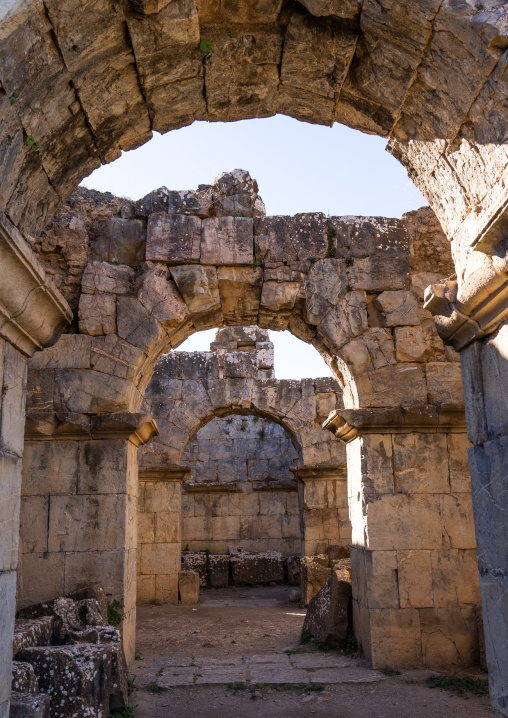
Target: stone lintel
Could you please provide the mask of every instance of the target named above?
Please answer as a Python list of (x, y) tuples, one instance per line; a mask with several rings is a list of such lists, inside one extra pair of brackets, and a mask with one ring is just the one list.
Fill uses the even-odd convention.
[(444, 408), (433, 405), (427, 405), (418, 408), (406, 409), (402, 407), (342, 410), (333, 412), (323, 424), (323, 428), (330, 430), (338, 438), (347, 443), (364, 434), (428, 433), (465, 433), (467, 428), (464, 409)]
[(174, 465), (172, 466), (168, 466), (163, 469), (143, 469), (139, 470), (139, 481), (166, 482), (177, 482), (181, 484), (189, 478), (191, 471), (190, 467)]
[(225, 483), (210, 483), (196, 484), (192, 483), (184, 486), (183, 489), (185, 494), (194, 493), (242, 493), (242, 489), (235, 483), (223, 484)]
[(424, 308), (433, 314), (438, 332), (445, 343), (460, 351), (476, 339), (480, 339), (494, 332), (508, 317), (508, 274), (504, 272), (485, 271), (474, 272), (474, 277), (467, 279), (458, 291), (457, 282), (447, 282), (428, 286), (425, 292)]
[(0, 295), (0, 335), (26, 356), (31, 357), (35, 351), (54, 344), (73, 317), (72, 311), (64, 298), (56, 288), (20, 233), (4, 215), (0, 212), (0, 265), (2, 269), (2, 283)]
[(138, 447), (148, 442), (151, 438), (159, 433), (156, 422), (149, 415), (138, 413), (130, 413), (126, 412), (114, 414), (90, 415), (77, 413), (49, 412), (27, 412), (25, 426), (25, 441), (108, 439), (125, 438)]
[(347, 480), (347, 467), (334, 464), (332, 465), (322, 465), (308, 465), (304, 466), (290, 467), (290, 470), (294, 475), (296, 479), (304, 482), (316, 480)]
[(297, 492), (299, 488), (295, 482), (290, 480), (286, 481), (280, 480), (261, 480), (252, 482), (253, 491), (256, 491), (271, 492), (269, 491), (278, 492), (282, 491)]

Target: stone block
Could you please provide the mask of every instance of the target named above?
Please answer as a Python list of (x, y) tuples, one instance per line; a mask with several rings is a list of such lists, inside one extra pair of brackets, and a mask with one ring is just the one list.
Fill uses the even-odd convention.
[(431, 610), (433, 609), (397, 608), (388, 608), (384, 609), (370, 609), (368, 615), (370, 638), (370, 658), (373, 668), (391, 667), (396, 668), (420, 668), (422, 664), (422, 653), (420, 615), (422, 610)]
[(201, 264), (222, 265), (252, 265), (254, 253), (253, 222), (252, 218), (226, 216), (206, 219), (203, 222), (203, 230), (201, 252)]
[(155, 596), (159, 601), (173, 605), (178, 605), (178, 572), (170, 574), (159, 574), (155, 576)]
[(374, 293), (387, 291), (404, 290), (408, 288), (410, 281), (410, 268), (407, 258), (379, 257), (356, 258), (353, 265), (347, 268), (349, 284), (353, 290), (361, 290)]
[(141, 573), (146, 574), (177, 574), (180, 568), (180, 553), (179, 546), (175, 544), (170, 544), (158, 543), (156, 544), (143, 544), (141, 547)]
[(137, 574), (137, 591), (136, 600), (138, 604), (148, 604), (155, 596), (155, 585), (156, 575)]
[(394, 333), (397, 361), (404, 362), (423, 362), (443, 352), (444, 346), (442, 341), (438, 334), (433, 320), (429, 320), (429, 322), (419, 326), (411, 326), (395, 327)]
[(255, 516), (259, 514), (260, 498), (260, 494), (256, 492), (257, 493), (243, 494), (245, 493), (231, 494), (228, 497), (228, 515), (247, 516)]
[(304, 482), (303, 501), (303, 508), (307, 510), (320, 509), (326, 508), (328, 504), (327, 484), (326, 480), (308, 480)]
[(201, 250), (201, 219), (194, 216), (158, 212), (150, 215), (148, 219), (147, 233), (146, 256), (147, 261), (163, 261), (171, 264), (199, 262)]
[[(11, 697), (9, 718), (49, 718), (50, 714), (50, 696), (18, 693), (13, 693)], [(7, 712), (4, 717), (7, 718)]]
[(83, 273), (82, 280), (82, 290), (85, 294), (89, 294), (93, 295), (97, 293), (112, 294), (125, 294), (130, 291), (131, 283), (134, 277), (134, 271), (131, 267), (125, 266), (117, 266), (108, 262), (91, 261), (86, 267)]
[(425, 551), (397, 551), (398, 590), (401, 608), (413, 608), (432, 607), (435, 603), (435, 594), (433, 587), (431, 561), (431, 555), (435, 552)]
[(208, 557), (209, 563), (209, 576), (210, 586), (216, 588), (227, 588), (229, 584), (229, 555), (211, 555)]
[(22, 496), (33, 496), (45, 494), (71, 494), (76, 493), (78, 472), (78, 442), (68, 441), (59, 442), (55, 441), (27, 441), (25, 445), (23, 463)]
[[(19, 530), (23, 553), (40, 553), (47, 551), (48, 535), (49, 496), (31, 496), (22, 498), (21, 505)], [(7, 522), (2, 522), (4, 526)]]
[(217, 270), (217, 277), (224, 319), (228, 324), (252, 324), (257, 322), (263, 281), (263, 272), (262, 268), (240, 267), (222, 267)]
[(256, 257), (264, 260), (265, 264), (280, 262), (292, 262), (301, 261), (313, 256), (317, 259), (324, 258), (328, 247), (326, 217), (320, 213), (302, 214), (291, 217), (276, 216), (257, 219), (255, 223), (255, 243)]
[(301, 575), (300, 560), (301, 560), (299, 555), (295, 555), (291, 556), (288, 556), (286, 560), (287, 580), (289, 585), (296, 586), (300, 586), (300, 573)]
[(374, 303), (376, 308), (380, 313), (381, 326), (391, 327), (396, 326), (418, 325), (420, 320), (418, 314), (418, 303), (416, 295), (412, 292), (408, 291), (384, 291), (375, 298)]
[(220, 298), (217, 281), (217, 273), (215, 267), (203, 267), (199, 265), (188, 264), (170, 268), (171, 274), (190, 312), (194, 314), (215, 311), (220, 307)]
[(197, 517), (205, 517), (209, 518), (219, 516), (229, 516), (229, 498), (227, 494), (195, 494), (194, 496), (194, 515)]
[(156, 513), (146, 513), (138, 511), (138, 527), (137, 536), (138, 544), (149, 543), (153, 543), (155, 539), (155, 525)]
[(349, 624), (349, 606), (351, 598), (351, 583), (342, 579), (339, 572), (333, 571), (325, 584), (309, 603), (302, 630), (308, 630), (316, 638), (324, 642), (332, 648), (340, 648), (346, 640)]
[(445, 434), (427, 434), (411, 433), (409, 434), (394, 434), (392, 438), (393, 446), (393, 465), (395, 492), (412, 494), (429, 493), (450, 493), (447, 443)]
[(79, 442), (77, 494), (107, 494), (111, 495), (126, 494), (134, 497), (137, 492), (137, 451), (135, 446), (124, 439), (102, 439), (96, 440)]
[(181, 495), (181, 487), (178, 482), (168, 481), (145, 481), (145, 501), (144, 510), (148, 513), (156, 513), (160, 510), (169, 511), (179, 513), (180, 509)]
[(242, 553), (230, 556), (230, 563), (234, 585), (253, 585), (273, 582), (282, 583), (284, 580), (284, 568), (281, 554), (277, 552), (267, 552), (254, 554)]
[(132, 267), (138, 266), (145, 259), (146, 235), (145, 223), (135, 219), (125, 219), (114, 217), (98, 226), (98, 237), (94, 243), (92, 257), (112, 264), (125, 265)]
[(204, 552), (189, 552), (184, 550), (182, 553), (182, 566), (183, 570), (193, 571), (198, 573), (200, 578), (200, 585), (203, 587), (207, 586), (208, 582), (208, 572), (209, 568), (208, 561), (208, 555)]
[(425, 608), (420, 610), (420, 621), (423, 665), (428, 668), (450, 668), (454, 666), (464, 668), (478, 665), (479, 653), (475, 607), (451, 607), (449, 608)]
[(11, 687), (13, 692), (16, 692), (28, 694), (38, 694), (38, 682), (32, 667), (31, 664), (17, 661), (12, 661), (12, 682)]
[(14, 658), (21, 650), (37, 646), (41, 646), (50, 645), (53, 641), (53, 637), (55, 625), (55, 615), (37, 616), (33, 618), (22, 618), (16, 620), (14, 631), (14, 638), (12, 646), (12, 651)]
[(20, 607), (27, 606), (53, 598), (64, 593), (65, 589), (64, 579), (65, 575), (65, 555), (61, 553), (30, 553), (24, 555), (22, 560), (23, 582), (23, 593), (19, 600)]
[(439, 494), (399, 494), (382, 496), (376, 501), (370, 502), (367, 509), (368, 529), (366, 536), (367, 548), (375, 551), (421, 549), (437, 549), (442, 547), (442, 531), (441, 498)]
[[(399, 595), (397, 571), (397, 559), (395, 551), (364, 551), (364, 573), (366, 585), (365, 598), (366, 605), (371, 609), (386, 609), (397, 608), (399, 605)], [(357, 562), (352, 561), (352, 571)]]
[(431, 560), (431, 566), (433, 605), (437, 607), (476, 606), (481, 605), (477, 557), (475, 549), (461, 549), (450, 548), (430, 552)]
[[(387, 366), (366, 373), (356, 377), (356, 388), (360, 405), (374, 407), (391, 407), (398, 405), (405, 407), (427, 403), (428, 396), (424, 373), (422, 367), (417, 365), (399, 364), (395, 366)], [(346, 396), (349, 389), (346, 387)]]
[(300, 524), (300, 516), (297, 514), (292, 514), (290, 515), (283, 515), (281, 518), (281, 530), (282, 538), (295, 538), (299, 539), (301, 531)]
[(212, 536), (212, 529), (211, 518), (198, 516), (196, 517), (187, 517), (183, 519), (183, 524), (182, 535), (184, 544), (190, 539), (193, 541), (209, 541)]
[(122, 550), (136, 547), (136, 503), (135, 498), (124, 494), (114, 495), (58, 496), (52, 497), (49, 515), (48, 542), (48, 551), (53, 552)]
[(237, 534), (241, 540), (246, 539), (279, 539), (282, 537), (281, 516), (266, 516), (244, 517), (230, 517), (230, 519), (236, 519), (239, 523), (239, 531)]
[[(65, 571), (64, 590), (59, 594), (72, 592), (86, 587), (93, 583), (100, 582), (108, 595), (119, 598), (123, 597), (127, 610), (130, 605), (135, 605), (136, 583), (136, 548), (128, 551), (88, 551), (57, 554), (64, 559)], [(53, 596), (56, 592), (53, 588)]]
[(462, 378), (460, 365), (456, 362), (430, 362), (425, 365), (427, 384), (430, 402), (445, 407), (464, 408), (464, 400)]
[(114, 294), (82, 294), (79, 303), (79, 329), (81, 333), (93, 336), (98, 336), (116, 333), (116, 299)]
[(301, 559), (300, 568), (300, 576), (301, 598), (303, 604), (306, 606), (325, 584), (328, 580), (331, 574), (331, 570), (329, 566), (328, 557), (326, 556), (316, 557), (306, 556)]
[(469, 469), (468, 456), (467, 452), (471, 444), (466, 434), (447, 434), (447, 440), (449, 459), (450, 483), (450, 489), (452, 493), (460, 492), (465, 494), (471, 490), (471, 477)]
[(286, 510), (286, 497), (284, 492), (277, 493), (275, 492), (268, 492), (266, 493), (260, 492), (259, 499), (260, 505), (260, 509), (259, 511), (260, 515), (276, 515), (285, 514)]
[(443, 535), (445, 544), (448, 543), (451, 547), (459, 549), (476, 549), (475, 528), (473, 513), (472, 498), (470, 492), (461, 494), (460, 493), (444, 495), (441, 498), (442, 506)]
[(199, 603), (199, 588), (200, 582), (198, 573), (194, 571), (180, 571), (178, 575), (178, 583), (180, 602), (184, 605), (191, 605)]
[(166, 337), (162, 328), (157, 320), (135, 296), (126, 295), (117, 297), (117, 332), (120, 337), (136, 347), (148, 353), (158, 340), (162, 340)]
[(242, 537), (242, 530), (241, 517), (235, 516), (222, 516), (218, 517), (213, 517), (210, 519), (211, 525), (211, 539), (220, 541), (224, 540), (232, 542), (236, 541), (240, 537)]
[(155, 543), (180, 543), (180, 514), (172, 511), (160, 511), (156, 513), (155, 526)]

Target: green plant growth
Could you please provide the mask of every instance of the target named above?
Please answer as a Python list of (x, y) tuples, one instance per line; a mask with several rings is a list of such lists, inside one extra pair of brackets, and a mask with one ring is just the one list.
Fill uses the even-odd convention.
[(135, 689), (135, 677), (131, 679), (128, 679), (128, 695), (131, 695)]
[(137, 648), (135, 651), (135, 659), (136, 661), (140, 661), (144, 659), (143, 658), (141, 653)]
[(116, 599), (108, 603), (107, 613), (108, 615), (108, 623), (113, 626), (119, 626), (125, 618), (124, 610), (124, 606), (123, 602), (121, 602)]
[(262, 267), (264, 266), (263, 262), (261, 258), (254, 258), (253, 262), (252, 263), (252, 268)]
[(488, 679), (465, 677), (439, 676), (431, 676), (426, 679), (426, 684), (431, 688), (439, 688), (450, 691), (462, 696), (469, 693), (475, 695), (488, 695)]
[(401, 675), (401, 673), (399, 670), (391, 668), (387, 666), (383, 667), (385, 668), (380, 669), (380, 671), (383, 675), (391, 677)]
[(362, 258), (368, 258), (370, 256), (368, 252), (364, 252), (362, 255)]
[(357, 653), (359, 649), (358, 643), (356, 638), (352, 632), (349, 632), (343, 645), (342, 648), (345, 654), (349, 655)]
[(315, 257), (310, 257), (308, 258), (311, 264), (313, 264), (317, 262), (319, 260)]
[(302, 629), (300, 636), (300, 643), (303, 644), (307, 644), (311, 642), (313, 637), (312, 638), (312, 633), (307, 629)]
[(205, 54), (209, 53), (212, 49), (212, 42), (206, 39), (202, 39), (200, 42), (199, 48), (202, 53)]
[(260, 440), (264, 440), (266, 436), (266, 431), (264, 426), (262, 426), (260, 430), (257, 433), (258, 436)]
[(253, 420), (254, 423), (257, 423), (259, 421), (259, 417), (258, 416), (254, 416), (252, 420)]
[(133, 710), (136, 706), (132, 707), (128, 706), (124, 706), (126, 707), (111, 710), (108, 715), (108, 718), (133, 718), (134, 715)]
[(29, 135), (30, 136), (27, 136), (25, 141), (26, 143), (29, 147), (31, 151), (37, 152), (40, 148), (40, 142), (35, 140), (33, 136)]
[(354, 258), (350, 257), (347, 257), (345, 261), (346, 266), (348, 266), (349, 267), (354, 265)]
[(155, 597), (151, 599), (150, 599), (149, 603), (154, 606), (158, 606), (162, 605), (162, 601), (159, 599)]
[(9, 97), (10, 103), (12, 104), (16, 104), (19, 100), (19, 96), (17, 92), (13, 92)]
[(149, 693), (157, 695), (160, 694), (167, 692), (167, 688), (158, 684), (155, 680), (145, 686), (145, 691), (149, 692)]
[(326, 258), (336, 258), (336, 245), (337, 233), (330, 220), (327, 220), (327, 227), (328, 225), (327, 234), (328, 247), (327, 249)]

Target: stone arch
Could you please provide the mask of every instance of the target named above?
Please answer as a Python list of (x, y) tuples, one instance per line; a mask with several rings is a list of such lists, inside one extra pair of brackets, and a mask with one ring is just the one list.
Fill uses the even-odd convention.
[(475, 241), (471, 235), (486, 232), (500, 205), (506, 202), (503, 185), (506, 106), (504, 6), (494, 1), (488, 7), (437, 1), (383, 6), (367, 1), (329, 4), (308, 0), (295, 6), (276, 0), (256, 10), (246, 1), (231, 7), (187, 0), (86, 4), (71, 0), (40, 3), (9, 0), (2, 11), (0, 52), (2, 59), (2, 147), (7, 148), (0, 207), (19, 228), (31, 234), (41, 231), (56, 207), (92, 169), (149, 140), (153, 131), (165, 132), (199, 120), (228, 121), (284, 113), (305, 121), (329, 125), (340, 122), (363, 131), (391, 138), (389, 147), (430, 202), (448, 235)]

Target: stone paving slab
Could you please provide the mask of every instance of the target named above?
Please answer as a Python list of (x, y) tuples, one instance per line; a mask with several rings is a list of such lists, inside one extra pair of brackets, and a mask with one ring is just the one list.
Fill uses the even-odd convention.
[(146, 661), (139, 669), (139, 678), (148, 680), (156, 672), (158, 683), (165, 687), (187, 686), (192, 684), (207, 685), (227, 684), (238, 682), (250, 684), (296, 684), (317, 683), (332, 684), (355, 683), (369, 683), (385, 680), (384, 676), (380, 673), (358, 665), (354, 660), (342, 655), (331, 653), (330, 655), (320, 654), (272, 654), (249, 656), (208, 657), (171, 659)]

